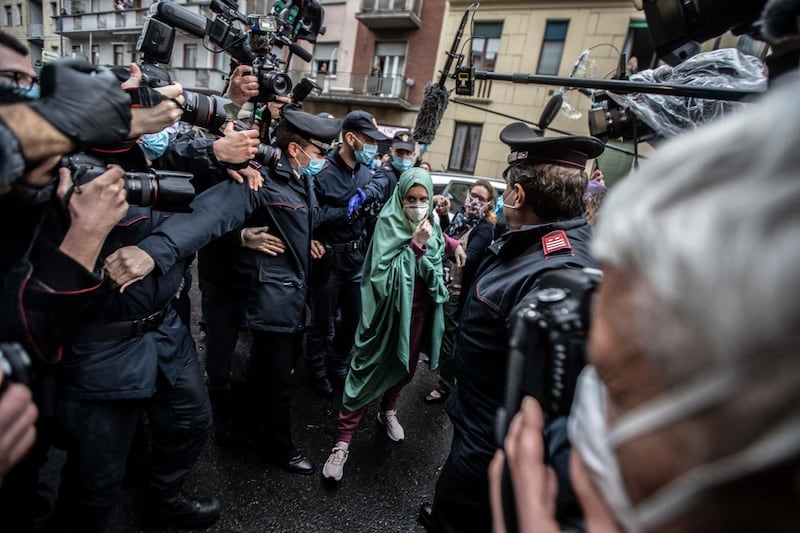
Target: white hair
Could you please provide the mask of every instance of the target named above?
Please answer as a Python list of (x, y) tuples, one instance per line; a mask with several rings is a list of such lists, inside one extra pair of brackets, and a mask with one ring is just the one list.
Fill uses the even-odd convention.
[(796, 396), (800, 386), (800, 190), (800, 76), (792, 75), (748, 109), (664, 144), (643, 167), (611, 189), (599, 214), (593, 249), (601, 262), (632, 276), (644, 289), (647, 311), (630, 317), (645, 356), (659, 369), (668, 387), (733, 366), (761, 375), (752, 388), (780, 384), (784, 398), (776, 391), (769, 409), (776, 413), (782, 407), (796, 416), (800, 410)]

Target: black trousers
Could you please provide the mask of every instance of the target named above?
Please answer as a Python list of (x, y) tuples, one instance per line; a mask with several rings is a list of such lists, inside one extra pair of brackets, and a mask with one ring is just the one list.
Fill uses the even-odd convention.
[(252, 330), (253, 342), (248, 390), (250, 407), (259, 426), (260, 432), (268, 451), (279, 455), (281, 459), (290, 459), (299, 453), (293, 442), (291, 435), (291, 376), (295, 355), (300, 353), (302, 345), (302, 334), (281, 333)]
[[(361, 271), (344, 273), (333, 269), (328, 269), (312, 277), (311, 291), (313, 310), (313, 321), (308, 333), (306, 356), (307, 377), (321, 378), (327, 375), (342, 379), (347, 375), (350, 353), (354, 343), (355, 335), (361, 313), (361, 296), (360, 291)], [(341, 319), (336, 327), (337, 310), (341, 312)]]
[(432, 520), (429, 531), (436, 533), (453, 533), (469, 531), (479, 533), (492, 531), (492, 521), (488, 480), (488, 465), (494, 454), (484, 454), (472, 449), (473, 453), (465, 452), (466, 444), (455, 431), (450, 453), (437, 482), (434, 496)]
[(125, 473), (127, 457), (142, 411), (147, 412), (153, 437), (148, 476), (148, 496), (154, 500), (167, 498), (177, 493), (199, 456), (211, 426), (212, 419), (210, 405), (196, 356), (185, 358), (185, 367), (173, 386), (159, 375), (157, 392), (152, 398), (128, 400), (62, 401), (59, 407), (59, 440), (67, 454), (56, 511), (51, 522), (55, 531), (82, 533), (105, 532), (111, 519)]
[(200, 277), (200, 286), (202, 293), (202, 309), (206, 324), (206, 372), (208, 379), (208, 387), (211, 392), (222, 391), (229, 389), (231, 381), (231, 365), (239, 335), (242, 319), (241, 307), (237, 292), (231, 288), (218, 286), (205, 278), (201, 272)]

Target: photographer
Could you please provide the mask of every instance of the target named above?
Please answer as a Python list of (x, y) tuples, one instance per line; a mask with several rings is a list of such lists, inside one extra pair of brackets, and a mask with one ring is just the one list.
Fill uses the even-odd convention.
[[(515, 307), (537, 289), (537, 277), (546, 270), (567, 267), (578, 268), (596, 265), (588, 250), (591, 232), (583, 216), (584, 206), (583, 197), (588, 180), (584, 169), (588, 158), (594, 158), (603, 151), (603, 143), (591, 137), (543, 138), (524, 124), (516, 123), (501, 130), (500, 140), (510, 146), (509, 166), (504, 173), (507, 187), (503, 195), (503, 213), (510, 230), (490, 246), (471, 286), (467, 289), (454, 350), (456, 383), (447, 400), (446, 407), (454, 427), (452, 447), (437, 484), (432, 511), (429, 506), (423, 506), (421, 517), (431, 531), (487, 531), (491, 529), (487, 469), (495, 450), (495, 421), (497, 409), (503, 405), (508, 358), (508, 321)], [(530, 357), (545, 357), (537, 353)]]
[[(799, 156), (800, 76), (788, 73), (763, 100), (747, 110), (664, 144), (640, 170), (614, 186), (602, 208), (593, 249), (605, 270), (593, 309), (587, 356), (591, 364), (581, 376), (569, 423), (572, 443), (571, 478), (585, 512), (587, 530), (642, 532), (699, 531), (712, 533), (738, 531), (781, 532), (795, 530), (800, 520), (797, 481), (800, 470), (800, 367), (797, 356), (800, 317), (799, 288), (800, 181), (797, 174)], [(552, 515), (552, 504), (541, 442), (542, 414), (536, 403), (528, 399), (512, 424), (505, 444), (517, 505), (519, 532), (559, 532)], [(498, 490), (503, 454), (499, 452), (491, 468), (496, 531), (503, 531)]]

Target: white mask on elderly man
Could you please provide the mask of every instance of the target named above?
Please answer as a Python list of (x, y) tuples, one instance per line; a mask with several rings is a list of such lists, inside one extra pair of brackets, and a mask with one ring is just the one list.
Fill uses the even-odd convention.
[(416, 223), (420, 222), (427, 216), (429, 204), (425, 203), (418, 203), (416, 204), (406, 205), (403, 207), (403, 211), (406, 217), (411, 221)]
[(683, 473), (640, 503), (633, 505), (626, 491), (615, 452), (623, 443), (689, 417), (733, 397), (745, 385), (747, 373), (735, 367), (712, 376), (705, 377), (672, 394), (660, 397), (637, 408), (622, 417), (612, 429), (608, 427), (605, 416), (607, 391), (593, 367), (587, 366), (580, 375), (568, 424), (568, 430), (570, 441), (583, 460), (596, 484), (599, 492), (608, 505), (619, 524), (629, 533), (647, 532), (663, 525), (676, 516), (690, 509), (706, 490), (764, 469), (796, 454), (800, 448), (800, 419), (790, 420), (734, 454), (693, 468)]

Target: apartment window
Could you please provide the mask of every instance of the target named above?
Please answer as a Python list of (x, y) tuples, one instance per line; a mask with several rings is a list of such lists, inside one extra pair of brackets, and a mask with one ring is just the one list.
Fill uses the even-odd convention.
[(269, 13), (269, 8), (267, 0), (246, 0), (246, 13)]
[(183, 52), (183, 67), (192, 69), (196, 68), (197, 60), (197, 44), (185, 44)]
[(569, 21), (548, 21), (546, 27), (538, 66), (537, 70), (537, 74), (548, 75), (558, 75), (560, 65), (563, 54)]
[(113, 45), (113, 65), (125, 65), (124, 49), (125, 49), (124, 45)]
[(52, 2), (50, 3), (51, 13), (51, 17), (56, 17), (60, 14), (58, 12), (57, 4), (56, 2)]
[(641, 21), (631, 20), (623, 51), (628, 59), (628, 75), (644, 70), (655, 67), (657, 63), (657, 58), (647, 26), (646, 21)]
[(314, 49), (312, 67), (312, 75), (327, 75), (331, 76), (336, 74), (337, 66), (338, 47), (338, 43), (316, 43)]
[(7, 5), (5, 6), (6, 20), (6, 26), (13, 26), (13, 20), (12, 7)]
[(23, 25), (23, 8), (22, 4), (17, 4), (18, 21), (19, 25)]
[(502, 33), (503, 22), (476, 22), (472, 34), (472, 61), (477, 70), (494, 71)]
[(482, 131), (482, 125), (456, 122), (448, 167), (448, 170), (461, 172), (469, 174), (474, 173), (477, 160), (478, 152)]
[(100, 64), (100, 58), (99, 45), (97, 45), (93, 44), (91, 50), (91, 62), (94, 64)]
[(378, 95), (397, 97), (403, 92), (405, 83), (404, 76), (405, 58), (407, 42), (378, 42), (376, 46), (376, 53), (370, 74), (369, 85), (370, 93)]

